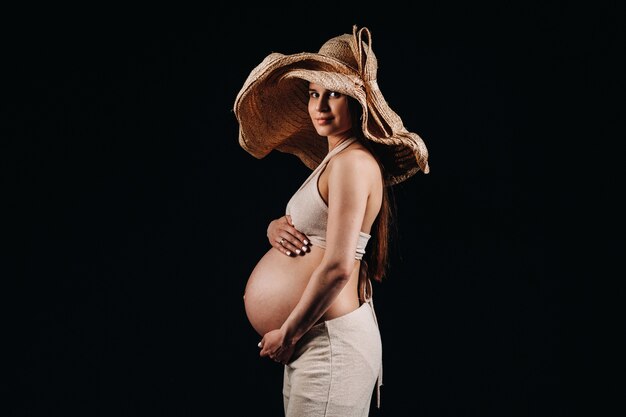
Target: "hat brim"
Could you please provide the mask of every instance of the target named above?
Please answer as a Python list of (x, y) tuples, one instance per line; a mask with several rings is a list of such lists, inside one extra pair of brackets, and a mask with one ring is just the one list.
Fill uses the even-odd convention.
[(428, 172), (428, 154), (421, 138), (405, 129), (400, 118), (388, 105), (374, 80), (366, 84), (360, 77), (357, 70), (333, 58), (314, 53), (302, 53), (291, 55), (271, 53), (251, 72), (235, 100), (234, 112), (239, 122), (239, 145), (256, 158), (263, 158), (273, 150), (295, 154), (309, 169), (314, 169), (329, 151), (327, 141), (316, 133), (308, 113), (308, 84), (312, 82), (322, 85), (327, 89), (351, 96), (361, 104), (363, 110), (362, 129), (365, 137), (373, 142), (382, 159), (387, 184), (397, 184), (421, 170)]

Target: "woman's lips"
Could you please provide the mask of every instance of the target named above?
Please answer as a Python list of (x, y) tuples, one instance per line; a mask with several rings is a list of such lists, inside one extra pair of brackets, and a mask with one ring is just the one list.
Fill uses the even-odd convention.
[(319, 125), (326, 125), (331, 123), (332, 119), (333, 118), (317, 118), (316, 120)]

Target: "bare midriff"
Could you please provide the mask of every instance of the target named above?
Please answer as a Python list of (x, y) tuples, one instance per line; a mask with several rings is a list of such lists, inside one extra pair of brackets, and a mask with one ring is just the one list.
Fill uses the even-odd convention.
[[(290, 257), (272, 248), (262, 257), (253, 270), (246, 284), (244, 296), (244, 302), (246, 314), (252, 326), (260, 336), (271, 330), (280, 328), (300, 299), (312, 274), (321, 262), (324, 255), (324, 249), (314, 246), (310, 246), (311, 251), (306, 253), (302, 256), (294, 256)], [(359, 307), (359, 302), (357, 290), (359, 265), (359, 261), (355, 259), (355, 267), (349, 281), (319, 321), (329, 320), (346, 314)]]

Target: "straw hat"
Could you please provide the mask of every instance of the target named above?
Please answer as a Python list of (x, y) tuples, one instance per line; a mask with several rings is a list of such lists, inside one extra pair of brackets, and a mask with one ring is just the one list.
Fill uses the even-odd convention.
[(271, 53), (250, 73), (235, 100), (234, 112), (239, 124), (239, 142), (242, 148), (258, 159), (263, 158), (273, 150), (295, 154), (309, 169), (314, 169), (328, 152), (328, 142), (316, 132), (308, 112), (308, 87), (310, 81), (319, 84), (327, 89), (354, 97), (362, 106), (362, 130), (382, 162), (386, 184), (392, 185), (402, 182), (420, 170), (429, 173), (427, 148), (420, 136), (406, 129), (401, 119), (388, 105), (377, 84), (377, 60), (372, 49), (371, 33), (366, 27), (359, 29), (354, 25), (352, 34), (344, 34), (328, 40), (317, 53), (298, 53), (290, 55)]

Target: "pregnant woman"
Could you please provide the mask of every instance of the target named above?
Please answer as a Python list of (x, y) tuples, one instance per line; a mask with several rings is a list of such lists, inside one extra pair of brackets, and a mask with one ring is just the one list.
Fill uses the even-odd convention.
[(401, 119), (388, 105), (376, 83), (377, 64), (369, 29), (353, 27), (353, 32), (329, 39), (317, 53), (270, 54), (251, 72), (235, 100), (234, 111), (239, 124), (239, 143), (249, 153), (260, 159), (274, 150), (295, 154), (312, 172), (287, 203), (284, 216), (271, 222), (266, 234), (272, 246), (254, 268), (247, 282), (244, 297), (245, 310), (251, 324), (260, 336), (260, 354), (284, 365), (283, 395), (285, 415), (290, 417), (342, 416), (367, 416), (375, 387), (379, 402), (382, 379), (382, 343), (373, 304), (371, 279), (381, 282), (386, 268), (390, 218), (392, 210), (387, 189), (419, 172), (428, 173), (428, 152), (421, 138), (405, 128)]

